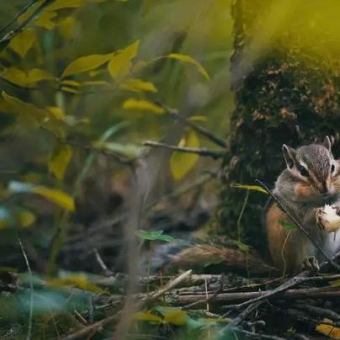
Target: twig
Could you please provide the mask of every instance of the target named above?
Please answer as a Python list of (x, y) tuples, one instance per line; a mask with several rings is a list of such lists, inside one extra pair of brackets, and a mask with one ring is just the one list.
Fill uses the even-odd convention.
[(211, 150), (204, 148), (198, 148), (180, 147), (157, 142), (150, 141), (146, 141), (142, 143), (144, 144), (142, 145), (147, 146), (159, 148), (164, 148), (169, 150), (181, 152), (186, 153), (197, 154), (201, 156), (205, 156), (210, 157), (214, 159), (218, 159), (223, 157), (225, 155), (225, 151), (219, 151)]
[(1, 34), (15, 22), (18, 18), (21, 15), (25, 12), (32, 6), (36, 3), (38, 3), (38, 0), (33, 0), (27, 4), (19, 11), (15, 17), (10, 20), (5, 26), (0, 29), (0, 34)]
[(131, 158), (133, 159), (123, 158), (121, 157), (115, 153), (111, 151), (106, 150), (102, 148), (98, 148), (94, 147), (88, 143), (83, 143), (76, 141), (65, 139), (62, 138), (47, 128), (41, 125), (39, 127), (40, 129), (45, 131), (52, 136), (58, 141), (61, 143), (67, 144), (76, 148), (90, 151), (101, 154), (107, 157), (109, 157), (116, 161), (117, 163), (131, 167), (133, 167), (137, 159)]
[(306, 230), (301, 224), (300, 222), (295, 219), (292, 215), (283, 205), (278, 199), (278, 198), (274, 196), (270, 189), (261, 181), (257, 179), (255, 181), (265, 190), (276, 203), (279, 207), (291, 220), (298, 228), (312, 243), (317, 249), (338, 272), (340, 272), (340, 266), (333, 261), (325, 252), (320, 246)]
[[(192, 271), (188, 270), (167, 284), (162, 288), (150, 296), (145, 298), (144, 298), (135, 304), (135, 309), (141, 309), (146, 305), (154, 302), (160, 297), (170, 290), (174, 288), (183, 281), (184, 281), (190, 276)], [(91, 332), (95, 332), (110, 322), (117, 321), (121, 315), (121, 311), (115, 314), (84, 328), (77, 332), (63, 338), (62, 340), (73, 340), (83, 336)]]
[(248, 339), (248, 337), (251, 339), (259, 339), (276, 340), (286, 340), (286, 339), (281, 337), (270, 335), (263, 334), (259, 333), (252, 332), (237, 328), (234, 329), (232, 328), (235, 332), (236, 333), (238, 332), (244, 334)]
[(220, 146), (224, 148), (227, 148), (227, 144), (226, 144), (225, 140), (222, 139), (218, 137), (211, 132), (204, 128), (196, 124), (180, 114), (177, 110), (169, 108), (160, 102), (158, 100), (157, 104), (163, 108), (169, 115), (182, 122), (186, 125), (192, 128), (192, 129), (216, 144), (216, 145)]
[(106, 277), (111, 277), (113, 276), (113, 272), (108, 268), (100, 255), (97, 249), (98, 248), (93, 248), (93, 252), (95, 256), (96, 260), (104, 273)]
[(24, 248), (22, 243), (20, 239), (18, 239), (18, 242), (20, 246), (26, 265), (29, 274), (30, 280), (30, 307), (29, 314), (28, 327), (26, 339), (29, 340), (31, 337), (32, 332), (33, 312), (33, 291), (34, 293), (33, 286), (33, 281), (32, 274), (29, 262)]
[[(17, 27), (8, 33), (2, 38), (0, 40), (0, 50), (1, 50), (5, 47), (6, 47), (8, 41), (9, 41), (23, 29), (26, 25), (44, 9), (49, 3), (53, 1), (54, 0), (45, 0), (42, 4), (35, 9), (29, 17), (25, 20)], [(27, 9), (33, 5), (32, 3), (31, 6), (27, 7)], [(1, 45), (4, 45), (2, 49), (1, 46)]]

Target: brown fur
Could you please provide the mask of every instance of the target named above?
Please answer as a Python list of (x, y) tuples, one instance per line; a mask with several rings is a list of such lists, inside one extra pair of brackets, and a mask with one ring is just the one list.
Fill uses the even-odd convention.
[(274, 203), (269, 206), (266, 217), (268, 244), (269, 250), (273, 264), (285, 274), (286, 273), (293, 273), (299, 270), (299, 264), (297, 258), (303, 260), (303, 255), (306, 251), (298, 241), (302, 236), (302, 235), (297, 234), (298, 230), (289, 230), (285, 228), (280, 224), (280, 220), (293, 224), (292, 222), (280, 208)]

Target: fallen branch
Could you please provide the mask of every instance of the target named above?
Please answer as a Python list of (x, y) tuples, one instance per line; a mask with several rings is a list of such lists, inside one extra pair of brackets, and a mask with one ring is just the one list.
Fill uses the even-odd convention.
[[(151, 295), (144, 298), (135, 304), (134, 309), (140, 309), (147, 305), (152, 303), (165, 294), (165, 293), (174, 288), (191, 275), (192, 271), (189, 270), (179, 276)], [(111, 322), (117, 322), (121, 315), (121, 311), (117, 313), (99, 321), (80, 330), (63, 338), (63, 340), (73, 340), (83, 336), (91, 332), (95, 333), (97, 331), (107, 324)]]

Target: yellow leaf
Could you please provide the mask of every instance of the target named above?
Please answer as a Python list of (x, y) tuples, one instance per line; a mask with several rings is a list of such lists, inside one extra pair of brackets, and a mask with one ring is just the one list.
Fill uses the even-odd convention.
[[(179, 180), (183, 178), (195, 165), (199, 158), (198, 154), (194, 154), (179, 152), (174, 152), (170, 159), (170, 169), (173, 176), (175, 180)], [(199, 140), (195, 132), (191, 131), (186, 136), (182, 138), (178, 146), (182, 147), (186, 147), (199, 148), (200, 144)]]
[(236, 184), (232, 184), (231, 187), (239, 189), (249, 190), (254, 191), (256, 191), (268, 194), (266, 190), (265, 191), (262, 187), (255, 185), (246, 185)]
[(207, 121), (207, 117), (206, 116), (198, 115), (194, 115), (196, 116), (191, 116), (189, 119), (189, 120), (194, 121), (204, 122)]
[(29, 7), (25, 12), (18, 17), (17, 21), (19, 25), (23, 23), (25, 21), (32, 16), (35, 10), (42, 5), (45, 0), (39, 0), (30, 5)]
[(32, 29), (26, 29), (18, 34), (12, 38), (9, 44), (9, 47), (14, 51), (22, 58), (24, 58), (27, 53), (33, 45), (36, 39), (36, 34), (34, 30)]
[(74, 94), (78, 94), (82, 93), (82, 92), (73, 88), (68, 87), (66, 86), (62, 86), (61, 89), (62, 91)]
[(146, 110), (151, 111), (158, 114), (162, 114), (166, 111), (163, 108), (151, 102), (145, 100), (141, 100), (131, 98), (127, 100), (122, 104), (122, 108), (128, 110)]
[(20, 182), (15, 181), (11, 181), (8, 187), (9, 191), (16, 193), (32, 193), (43, 196), (44, 198), (61, 207), (69, 211), (74, 211), (75, 209), (74, 199), (68, 194), (60, 190), (47, 188), (43, 186)]
[(108, 65), (108, 69), (110, 74), (114, 79), (116, 78), (120, 78), (126, 75), (130, 70), (132, 65), (131, 61), (137, 54), (139, 46), (139, 39), (132, 44), (128, 46), (124, 49), (114, 54), (110, 61)]
[(109, 82), (101, 80), (94, 80), (92, 81), (84, 81), (80, 83), (82, 87), (83, 86), (111, 86), (111, 84)]
[(67, 8), (78, 8), (86, 1), (84, 0), (55, 0), (53, 3), (46, 8), (49, 11), (54, 11)]
[[(339, 327), (331, 326), (333, 325), (323, 324), (321, 323), (316, 326), (315, 330), (322, 334), (323, 334), (332, 339), (340, 340), (340, 329)], [(326, 319), (325, 319), (322, 321), (329, 323), (333, 323), (332, 320)]]
[(18, 218), (19, 223), (21, 227), (28, 227), (32, 225), (35, 221), (36, 220), (35, 215), (31, 212), (27, 210), (23, 210), (21, 211), (20, 211), (17, 218)]
[(97, 294), (102, 294), (107, 295), (108, 293), (107, 291), (90, 282), (85, 275), (81, 274), (71, 274), (73, 275), (68, 275), (64, 277), (59, 278), (47, 279), (46, 282), (48, 286), (60, 288), (61, 287), (74, 287)]
[(146, 321), (151, 322), (162, 323), (163, 320), (162, 319), (160, 316), (152, 314), (151, 312), (138, 312), (133, 315), (133, 317), (134, 319), (140, 321)]
[(121, 87), (126, 89), (129, 90), (138, 92), (140, 91), (144, 91), (156, 93), (158, 91), (157, 90), (153, 83), (140, 80), (141, 79), (129, 79), (125, 81), (124, 81)]
[(31, 84), (37, 83), (37, 82), (45, 80), (50, 80), (55, 79), (53, 75), (46, 71), (41, 69), (33, 68), (28, 73), (26, 78), (26, 82), (28, 85)]
[(178, 60), (183, 62), (191, 64), (195, 66), (196, 66), (197, 70), (208, 80), (210, 79), (210, 76), (200, 63), (193, 58), (187, 55), (180, 54), (176, 53), (172, 53), (166, 56), (165, 57)]
[(330, 285), (334, 287), (340, 287), (340, 280), (332, 280), (334, 281), (330, 281), (329, 284)]
[(75, 210), (75, 206), (73, 198), (68, 194), (60, 190), (55, 189), (51, 189), (41, 186), (36, 186), (33, 192), (37, 194), (39, 194), (48, 200), (65, 209), (69, 211), (73, 211)]
[(44, 28), (48, 30), (53, 30), (55, 27), (56, 25), (57, 24), (50, 19), (57, 17), (57, 13), (52, 11), (43, 11), (36, 20), (35, 22), (36, 26)]
[(62, 86), (68, 86), (79, 87), (81, 86), (80, 82), (79, 82), (72, 80), (64, 79), (63, 81), (62, 79), (62, 83), (61, 81)]
[(31, 226), (35, 221), (36, 219), (34, 214), (28, 210), (19, 208), (11, 209), (12, 210), (2, 207), (0, 207), (0, 229), (14, 227), (18, 226), (23, 228)]
[(69, 145), (65, 144), (58, 144), (52, 153), (52, 154), (48, 162), (48, 167), (50, 172), (53, 173), (56, 178), (61, 181), (63, 180), (65, 172), (68, 166), (71, 159), (72, 154), (72, 150)]
[(62, 75), (62, 77), (66, 77), (73, 74), (81, 73), (92, 70), (102, 65), (107, 62), (112, 58), (113, 54), (111, 53), (112, 54), (98, 55), (100, 54), (94, 55), (92, 55), (81, 57), (73, 61), (67, 66)]
[(7, 94), (3, 91), (2, 96), (5, 101), (8, 105), (8, 111), (12, 113), (17, 114), (21, 116), (28, 116), (32, 119), (36, 121), (38, 123), (42, 121), (44, 119), (48, 117), (48, 112), (43, 109), (39, 109), (34, 105), (33, 104), (24, 102), (17, 98), (9, 95)]
[(62, 36), (66, 39), (71, 39), (74, 35), (76, 21), (75, 20), (73, 17), (69, 17), (62, 21), (58, 24), (58, 28)]
[(47, 110), (56, 118), (60, 120), (63, 120), (65, 116), (65, 113), (58, 107), (53, 106), (49, 106), (48, 108), (47, 106)]
[(7, 68), (2, 74), (1, 77), (12, 83), (23, 87), (27, 86), (26, 79), (27, 76), (25, 72), (21, 70), (14, 67), (9, 67), (11, 68)]
[(172, 309), (174, 310), (165, 311), (167, 312), (162, 313), (164, 317), (164, 322), (165, 322), (169, 324), (178, 326), (182, 326), (187, 324), (187, 312), (182, 310), (176, 309)]
[(55, 77), (48, 72), (44, 70), (35, 68), (31, 70), (27, 73), (19, 69), (13, 67), (9, 67), (11, 68), (7, 68), (2, 74), (2, 77), (12, 83), (23, 87), (31, 87), (33, 86), (40, 81), (47, 80), (51, 80)]

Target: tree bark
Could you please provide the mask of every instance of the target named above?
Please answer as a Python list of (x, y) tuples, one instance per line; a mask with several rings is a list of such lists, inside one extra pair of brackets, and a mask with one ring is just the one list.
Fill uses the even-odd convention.
[(258, 192), (250, 192), (239, 227), (237, 227), (247, 193), (243, 190), (231, 188), (233, 183), (254, 185), (258, 178), (272, 187), (276, 178), (284, 168), (284, 164), (281, 149), (283, 143), (296, 147), (301, 144), (322, 140), (326, 134), (335, 137), (334, 156), (339, 156), (340, 145), (338, 135), (340, 124), (339, 102), (340, 70), (338, 58), (334, 44), (335, 33), (327, 23), (332, 19), (331, 15), (339, 6), (335, 0), (324, 1), (314, 0), (289, 1), (269, 0), (236, 0), (232, 5), (234, 24), (234, 50), (231, 60), (231, 68), (232, 84), (235, 95), (235, 110), (231, 119), (231, 131), (229, 140), (230, 152), (224, 159), (225, 180), (219, 217), (223, 232), (259, 249), (264, 249), (264, 235), (261, 226), (261, 213), (268, 196)]

